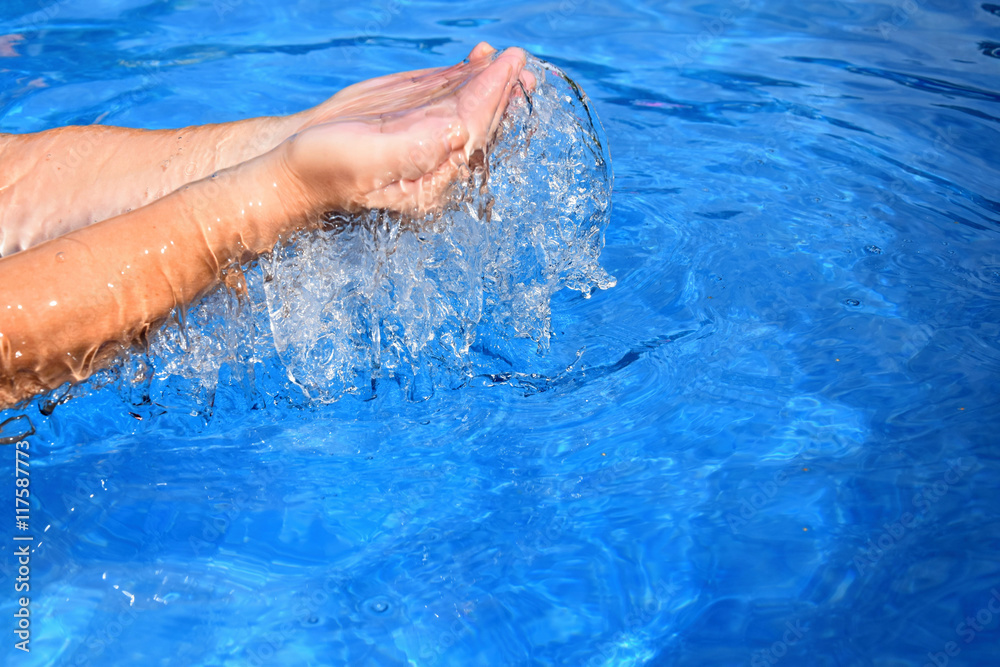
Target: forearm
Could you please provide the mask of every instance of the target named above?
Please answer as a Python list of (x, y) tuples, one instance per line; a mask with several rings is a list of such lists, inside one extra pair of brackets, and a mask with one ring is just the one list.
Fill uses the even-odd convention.
[(186, 186), (141, 209), (113, 218), (0, 260), (0, 407), (6, 407), (33, 394), (86, 378), (122, 348), (138, 340), (165, 320), (174, 308), (189, 305), (217, 284), (223, 267), (269, 250), (279, 238), (318, 219), (318, 213), (308, 208), (282, 169), (280, 160), (272, 153)]
[(107, 126), (71, 126), (28, 135), (0, 135), (0, 256), (4, 256), (93, 223), (140, 208), (186, 184), (265, 153), (282, 142), (296, 123), (295, 117), (264, 117), (223, 124), (151, 131)]
[[(421, 216), (440, 205), (474, 153), (485, 151), (525, 63), (525, 53), (514, 48), (489, 61), (489, 50), (476, 48), (469, 63), (414, 79), (401, 75), (358, 85), (343, 99), (358, 102), (367, 95), (378, 112), (330, 122), (308, 114), (286, 118), (292, 124), (306, 122), (274, 150), (226, 170), (203, 169), (208, 177), (181, 187), (149, 204), (0, 259), (0, 408), (68, 382), (86, 378), (112, 355), (161, 323), (175, 307), (186, 307), (218, 283), (221, 269), (236, 260), (241, 262), (269, 250), (282, 236), (316, 223), (323, 212), (377, 208)], [(94, 163), (78, 169), (90, 178), (128, 181), (127, 159), (116, 157), (119, 149), (135, 157), (147, 149), (145, 133), (134, 142), (126, 130), (111, 130)], [(13, 185), (38, 173), (36, 165), (8, 159), (20, 141), (0, 135), (0, 169), (21, 168), (8, 182)], [(231, 159), (222, 142), (200, 133), (198, 146), (223, 145), (215, 154), (196, 157), (193, 162), (214, 167)], [(41, 143), (30, 151), (35, 160), (53, 161)], [(344, 101), (333, 98), (318, 111), (328, 114)], [(76, 173), (68, 182), (81, 194), (87, 193)], [(67, 138), (79, 128), (56, 137), (66, 156)], [(0, 195), (24, 190), (0, 185)], [(150, 146), (159, 146), (169, 138), (161, 134)], [(32, 219), (46, 220), (45, 211), (35, 211)], [(262, 139), (257, 149), (273, 140), (273, 134)], [(411, 82), (395, 95), (398, 82)], [(530, 90), (535, 79), (526, 77), (524, 85)]]

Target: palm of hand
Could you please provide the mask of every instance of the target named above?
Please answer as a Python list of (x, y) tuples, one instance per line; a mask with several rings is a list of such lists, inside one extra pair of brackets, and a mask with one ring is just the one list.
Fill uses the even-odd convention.
[[(321, 107), (311, 123), (286, 143), (286, 164), (316, 209), (351, 212), (369, 207), (404, 211), (425, 211), (434, 207), (474, 152), (484, 150), (497, 128), (512, 91), (521, 75), (525, 60), (524, 52), (513, 48), (490, 62), (482, 45), (473, 51), (468, 62), (443, 70), (395, 75), (358, 84), (346, 90)], [(528, 73), (524, 73), (529, 87), (535, 82)], [(338, 110), (336, 115), (330, 114), (334, 102)]]

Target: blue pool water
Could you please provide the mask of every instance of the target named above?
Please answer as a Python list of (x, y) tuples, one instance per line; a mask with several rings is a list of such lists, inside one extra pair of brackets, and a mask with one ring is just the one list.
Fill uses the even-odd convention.
[[(363, 77), (457, 61), (479, 40), (519, 45), (566, 70), (588, 93), (607, 133), (614, 166), (613, 210), (600, 263), (618, 284), (588, 298), (564, 289), (551, 298), (551, 340), (545, 356), (512, 352), (508, 378), (481, 376), (456, 388), (417, 376), (417, 392), (389, 382), (330, 403), (306, 399), (286, 379), (279, 357), (240, 358), (210, 368), (214, 384), (169, 376), (131, 385), (141, 359), (50, 412), (44, 401), (0, 416), (28, 415), (32, 423), (31, 654), (14, 649), (15, 530), (10, 515), (0, 551), (1, 662), (16, 665), (993, 665), (1000, 654), (1000, 523), (997, 509), (1000, 372), (1000, 5), (959, 0), (879, 2), (654, 2), (380, 3), (355, 9), (324, 2), (7, 0), (0, 19), (0, 132), (28, 132), (68, 123), (169, 127), (296, 111)], [(230, 305), (244, 328), (261, 321), (220, 296), (214, 317)], [(190, 328), (224, 338), (227, 330), (208, 314)], [(3, 447), (8, 482), (13, 496), (14, 448)], [(502, 322), (481, 334), (502, 341)]]

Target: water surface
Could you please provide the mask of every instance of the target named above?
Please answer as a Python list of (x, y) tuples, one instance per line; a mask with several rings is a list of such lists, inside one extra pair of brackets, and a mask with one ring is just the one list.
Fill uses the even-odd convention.
[[(72, 400), (45, 417), (31, 406), (36, 544), (32, 570), (33, 650), (23, 664), (388, 665), (854, 665), (993, 664), (999, 618), (988, 606), (998, 586), (996, 432), (1000, 389), (1000, 194), (997, 187), (1000, 8), (981, 2), (806, 2), (429, 3), (334, 9), (322, 2), (6, 3), (1, 32), (23, 35), (3, 46), (0, 130), (26, 132), (74, 122), (166, 127), (299, 110), (358, 78), (458, 61), (479, 40), (519, 45), (564, 69), (588, 92), (608, 134), (615, 175), (611, 219), (601, 263), (618, 285), (587, 298), (565, 289), (552, 296), (550, 345), (546, 357), (518, 356), (555, 382), (473, 382), (418, 400), (390, 388), (324, 405), (268, 390), (284, 381), (282, 368), (262, 363), (251, 379), (239, 365), (224, 366), (214, 393), (167, 378), (156, 385), (157, 403), (115, 385)], [(0, 573), (11, 585), (13, 541), (5, 541)]]

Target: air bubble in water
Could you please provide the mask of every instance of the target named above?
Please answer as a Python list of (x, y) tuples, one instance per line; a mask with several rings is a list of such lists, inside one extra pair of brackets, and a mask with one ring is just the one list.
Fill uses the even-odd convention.
[(383, 596), (379, 596), (368, 600), (363, 604), (364, 609), (370, 614), (377, 615), (383, 615), (391, 609), (391, 604), (389, 600)]

